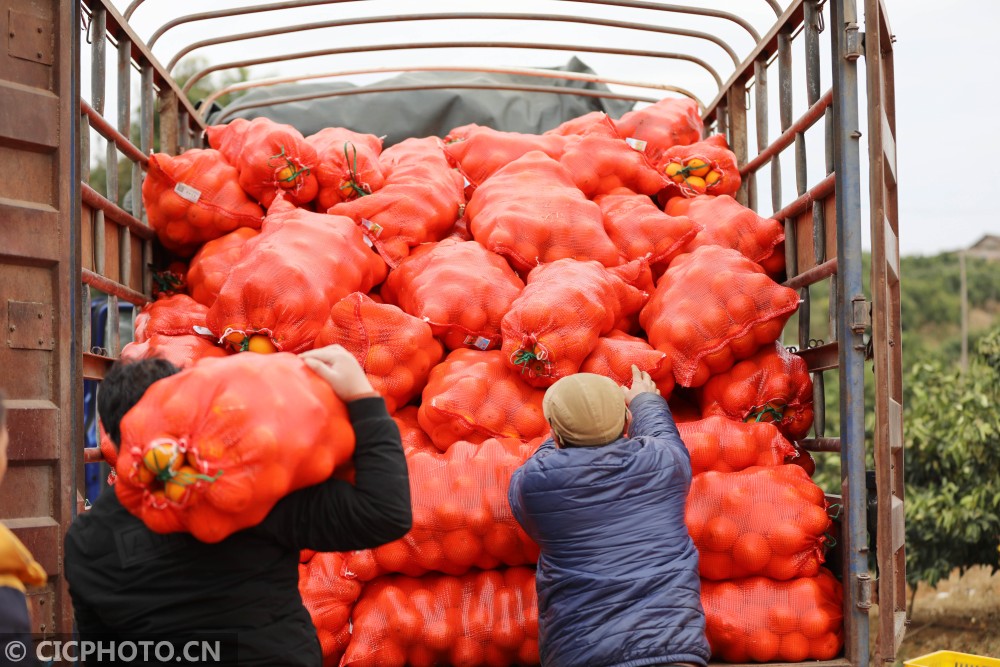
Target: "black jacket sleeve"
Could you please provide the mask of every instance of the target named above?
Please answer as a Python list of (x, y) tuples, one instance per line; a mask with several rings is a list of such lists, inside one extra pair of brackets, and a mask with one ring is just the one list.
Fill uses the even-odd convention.
[(399, 539), (410, 530), (412, 522), (408, 473), (398, 428), (388, 413), (381, 397), (356, 399), (347, 406), (356, 437), (354, 457), (355, 484), (332, 478), (324, 482), (289, 494), (277, 504), (261, 524), (261, 528), (276, 538), (279, 542), (297, 550), (344, 551), (371, 548)]

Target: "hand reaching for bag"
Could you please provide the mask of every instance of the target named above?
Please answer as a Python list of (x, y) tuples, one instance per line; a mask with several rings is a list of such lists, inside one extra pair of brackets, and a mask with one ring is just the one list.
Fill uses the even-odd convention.
[(626, 405), (629, 405), (634, 398), (641, 393), (648, 392), (659, 395), (659, 390), (647, 372), (639, 370), (637, 366), (632, 364), (632, 382), (631, 387), (623, 387)]
[(339, 344), (333, 344), (325, 347), (304, 352), (299, 355), (307, 366), (323, 379), (328, 382), (338, 397), (346, 403), (361, 398), (378, 395), (372, 386), (363, 369), (354, 356)]

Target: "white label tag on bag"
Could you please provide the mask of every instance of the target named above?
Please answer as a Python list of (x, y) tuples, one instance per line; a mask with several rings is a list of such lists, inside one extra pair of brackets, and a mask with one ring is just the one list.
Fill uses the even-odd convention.
[(175, 185), (174, 192), (182, 198), (192, 203), (198, 203), (202, 193), (197, 189), (189, 185), (182, 183), (178, 183)]
[(214, 338), (214, 335), (211, 330), (206, 327), (196, 325), (192, 327), (196, 335), (206, 336)]
[(638, 151), (645, 151), (647, 144), (646, 140), (641, 140), (630, 137), (625, 139), (626, 142), (629, 146)]
[(378, 238), (383, 230), (382, 226), (367, 219), (362, 218), (361, 222), (365, 229), (369, 231), (374, 237)]
[(492, 341), (488, 338), (480, 336), (470, 336), (465, 337), (464, 344), (469, 345), (484, 351), (490, 347)]

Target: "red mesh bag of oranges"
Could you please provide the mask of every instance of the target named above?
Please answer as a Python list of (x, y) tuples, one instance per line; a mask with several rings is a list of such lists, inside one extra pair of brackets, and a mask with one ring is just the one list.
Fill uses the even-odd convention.
[(772, 346), (766, 347), (750, 358), (737, 363), (729, 371), (712, 377), (699, 391), (702, 412), (706, 415), (716, 414), (737, 420), (774, 423), (784, 436), (792, 440), (798, 440), (806, 436), (813, 422), (813, 386), (805, 359), (787, 351), (778, 341)]
[(344, 347), (358, 359), (375, 390), (382, 395), (391, 414), (422, 391), (431, 368), (439, 362), (443, 353), (442, 346), (433, 336), (430, 326), (425, 322), (402, 311), (396, 306), (376, 303), (364, 294), (357, 292), (349, 295), (333, 306), (328, 320), (316, 338), (316, 348), (336, 343)]
[(637, 194), (624, 188), (597, 197), (593, 200), (601, 207), (605, 230), (625, 261), (644, 258), (651, 264), (667, 263), (683, 250), (700, 230), (700, 226), (684, 216), (673, 216), (665, 214), (653, 204), (649, 197)]
[(828, 515), (824, 492), (809, 477), (801, 467), (794, 465), (779, 465), (771, 467), (753, 467), (734, 473), (706, 472), (693, 478), (686, 509), (686, 524), (699, 554), (699, 565), (701, 578), (716, 581), (760, 575), (781, 581), (801, 577), (814, 576), (825, 559), (825, 547), (832, 522)]
[(206, 128), (206, 137), (211, 148), (218, 150), (230, 165), (235, 167), (245, 142), (247, 131), (250, 126), (250, 120), (237, 118), (224, 125), (210, 126)]
[(524, 283), (502, 257), (488, 250), (476, 242), (447, 239), (436, 244), (421, 247), (391, 272), (381, 290), (382, 297), (410, 314), (426, 321), (449, 349), (469, 347), (485, 350), (500, 346), (500, 322), (524, 287)]
[(643, 151), (652, 164), (658, 164), (664, 152), (674, 146), (692, 144), (701, 140), (703, 124), (697, 102), (690, 99), (666, 98), (650, 106), (624, 114), (615, 124), (620, 135), (630, 140), (637, 149)]
[(191, 298), (207, 307), (213, 305), (230, 270), (241, 258), (246, 242), (260, 234), (258, 230), (247, 228), (242, 228), (207, 243), (197, 252), (191, 260), (186, 279)]
[(609, 333), (625, 318), (641, 309), (649, 295), (632, 285), (642, 267), (640, 262), (608, 269), (595, 261), (581, 262), (569, 258), (537, 267), (529, 275), (525, 289), (512, 305), (502, 322), (503, 345), (501, 349), (509, 366), (521, 375), (526, 382), (537, 387), (548, 387), (561, 378), (575, 373), (597, 345), (600, 336)]
[(784, 464), (798, 458), (798, 452), (772, 424), (758, 423), (744, 423), (718, 416), (711, 416), (704, 419), (678, 424), (679, 434), (690, 454), (693, 476), (709, 471), (724, 472), (738, 472), (754, 466), (775, 466)]
[(150, 156), (147, 174), (142, 186), (142, 199), (150, 223), (164, 247), (184, 257), (189, 257), (203, 244), (242, 227), (259, 229), (263, 216), (262, 208), (247, 196), (239, 183), (237, 170), (224, 159), (221, 153), (215, 150), (192, 149), (178, 156), (156, 153)]
[(578, 117), (565, 121), (551, 130), (544, 132), (544, 135), (554, 135), (567, 136), (582, 135), (593, 129), (595, 125), (605, 122), (608, 117), (606, 113), (602, 111), (593, 111)]
[(315, 171), (318, 184), (316, 203), (317, 210), (324, 211), (343, 201), (348, 201), (371, 194), (383, 187), (386, 179), (378, 159), (382, 149), (382, 140), (374, 135), (357, 133), (344, 128), (327, 128), (305, 139), (317, 150), (318, 161)]
[(507, 497), (510, 478), (514, 471), (527, 460), (541, 442), (539, 438), (528, 443), (515, 439), (489, 439), (480, 444), (456, 442), (444, 453), (419, 449), (406, 452), (412, 494), (413, 528), (403, 539), (368, 550), (351, 552), (345, 555), (346, 574), (366, 582), (387, 573), (400, 573), (415, 577), (430, 572), (458, 575), (475, 568), (486, 570), (504, 566), (535, 564), (539, 554), (538, 547), (523, 531), (513, 515)]
[(590, 199), (623, 187), (640, 194), (655, 195), (668, 184), (668, 180), (650, 164), (643, 153), (634, 149), (619, 136), (612, 121), (606, 117), (583, 135), (569, 142), (559, 161), (568, 171), (577, 187)]
[(386, 265), (365, 243), (361, 230), (348, 218), (312, 213), (295, 207), (283, 199), (279, 199), (270, 210), (262, 234), (248, 242), (240, 260), (231, 270), (207, 316), (207, 326), (218, 337), (237, 349), (245, 350), (259, 340), (263, 345), (261, 351), (299, 352), (312, 349), (316, 337), (328, 318), (333, 305), (353, 291), (365, 292), (382, 281), (387, 273)]
[(580, 366), (580, 372), (594, 373), (608, 377), (621, 386), (629, 386), (632, 381), (632, 365), (636, 366), (642, 371), (648, 372), (664, 398), (669, 398), (675, 384), (667, 355), (653, 348), (643, 339), (629, 335), (619, 330), (613, 330), (598, 340), (597, 345)]
[(144, 306), (135, 319), (134, 341), (141, 344), (155, 334), (170, 336), (189, 335), (195, 333), (195, 327), (205, 328), (208, 308), (183, 293), (151, 302)]
[(532, 151), (540, 151), (554, 159), (560, 158), (568, 140), (563, 136), (526, 134), (500, 131), (490, 128), (473, 124), (454, 129), (444, 138), (446, 152), (451, 159), (458, 164), (465, 177), (475, 186), (480, 185), (503, 167)]
[(335, 205), (327, 211), (332, 214), (348, 216), (361, 226), (382, 257), (393, 269), (410, 254), (410, 249), (421, 244), (441, 240), (451, 233), (465, 203), (464, 183), (460, 174), (450, 167), (437, 137), (420, 139), (411, 138), (386, 150), (381, 156), (380, 163), (385, 171), (385, 185), (373, 194)]
[(760, 577), (723, 582), (702, 581), (701, 596), (706, 618), (706, 632), (713, 658), (732, 663), (764, 662), (800, 663), (810, 660), (831, 660), (838, 656), (843, 645), (842, 586), (825, 567), (814, 577), (779, 582)]
[(258, 524), (281, 498), (292, 491), (327, 480), (337, 467), (351, 463), (355, 436), (345, 407), (327, 383), (311, 372), (299, 358), (290, 354), (271, 355), (238, 355), (203, 361), (179, 373), (154, 383), (121, 421), (121, 446), (117, 464), (118, 482), (115, 487), (120, 502), (155, 533), (188, 532), (203, 542), (216, 543), (238, 530)]
[(730, 196), (718, 196), (676, 197), (669, 200), (664, 210), (668, 215), (688, 217), (703, 228), (686, 247), (684, 251), (688, 253), (701, 246), (710, 245), (732, 248), (763, 267), (769, 276), (777, 279), (783, 274), (785, 266), (783, 226), (775, 220), (763, 218), (750, 209), (743, 206)]
[(662, 196), (672, 196), (679, 195), (687, 197), (706, 195), (718, 196), (723, 195), (735, 196), (742, 182), (735, 154), (729, 148), (723, 135), (714, 135), (703, 141), (688, 145), (678, 145), (666, 150), (658, 164), (659, 170), (670, 180)]
[(121, 359), (134, 361), (156, 357), (165, 359), (179, 368), (187, 368), (203, 358), (224, 357), (229, 354), (213, 341), (199, 335), (163, 335), (154, 333), (141, 342), (130, 342), (121, 349)]
[(543, 390), (534, 388), (523, 381), (520, 372), (509, 367), (503, 352), (496, 350), (486, 352), (469, 349), (460, 349), (449, 354), (444, 361), (433, 369), (423, 393), (418, 415), (419, 424), (439, 449), (445, 452), (453, 444), (461, 440), (479, 443), (491, 438), (515, 438), (528, 440), (547, 434), (549, 427), (542, 411)]
[(703, 386), (711, 375), (726, 372), (739, 360), (747, 358), (777, 340), (788, 318), (798, 307), (799, 297), (796, 291), (779, 285), (766, 275), (761, 267), (734, 250), (705, 246), (675, 259), (657, 283), (655, 291), (640, 315), (640, 322), (652, 345), (670, 356), (677, 384), (687, 387)]
[(408, 453), (412, 450), (432, 450), (437, 451), (429, 437), (419, 425), (418, 416), (418, 407), (410, 405), (397, 410), (392, 416), (399, 429), (404, 452)]
[(324, 667), (337, 667), (347, 647), (351, 636), (350, 617), (354, 605), (361, 593), (361, 583), (342, 576), (344, 557), (338, 553), (314, 553), (306, 562), (299, 565), (299, 593), (315, 627), (321, 648)]
[[(287, 199), (296, 205), (307, 204), (315, 198), (318, 192), (318, 184), (314, 171), (318, 162), (317, 150), (291, 125), (277, 123), (264, 117), (257, 117), (246, 126), (241, 146), (235, 165), (239, 172), (239, 184), (246, 193), (268, 208), (279, 193), (283, 193)], [(224, 131), (217, 134), (220, 145), (228, 141)]]
[(399, 576), (384, 577), (366, 585), (352, 615), (353, 634), (342, 664), (346, 667), (432, 667), (436, 665), (460, 665), (464, 667), (490, 667), (500, 665), (535, 665), (539, 664), (537, 599), (534, 568), (516, 567), (500, 571), (471, 572), (461, 576), (429, 575), (416, 579)]
[(569, 258), (580, 260), (595, 260), (606, 266), (615, 266), (620, 262), (618, 250), (605, 232), (600, 208), (584, 196), (574, 183), (568, 171), (559, 163), (538, 151), (529, 153), (504, 167), (476, 189), (466, 209), (470, 229), (475, 239), (489, 249), (505, 257), (517, 271), (526, 273), (538, 264)]

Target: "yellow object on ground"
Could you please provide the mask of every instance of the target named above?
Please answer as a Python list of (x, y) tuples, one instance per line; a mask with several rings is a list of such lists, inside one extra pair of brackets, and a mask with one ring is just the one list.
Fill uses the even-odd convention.
[(1000, 659), (981, 656), (951, 651), (938, 651), (936, 652), (905, 661), (904, 667), (1000, 667)]

